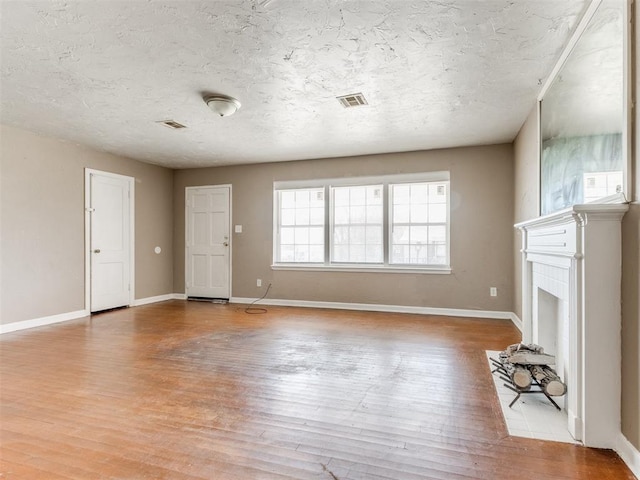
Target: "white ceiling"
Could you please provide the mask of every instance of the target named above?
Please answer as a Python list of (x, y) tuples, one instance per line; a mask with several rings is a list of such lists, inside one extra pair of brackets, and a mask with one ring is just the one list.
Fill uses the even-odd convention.
[[(586, 0), (336, 0), (106, 1), (0, 1), (1, 122), (152, 163), (176, 168), (331, 157), (507, 142), (512, 141), (532, 107), (541, 86), (585, 8)], [(216, 117), (201, 100), (204, 92), (224, 93), (238, 98), (243, 106), (233, 117)], [(345, 110), (335, 96), (363, 92), (370, 105)], [(174, 131), (154, 122), (170, 118), (189, 127)]]

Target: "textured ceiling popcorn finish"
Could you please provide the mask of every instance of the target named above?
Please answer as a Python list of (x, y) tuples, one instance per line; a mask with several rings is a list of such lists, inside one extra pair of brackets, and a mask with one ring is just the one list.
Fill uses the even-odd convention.
[[(585, 8), (585, 0), (450, 0), (430, 1), (378, 0), (358, 1), (242, 0), (232, 1), (24, 1), (0, 2), (1, 122), (156, 164), (174, 167), (189, 167), (306, 159), (508, 142), (513, 139), (534, 104), (542, 80), (547, 76)], [(202, 99), (203, 92), (217, 92), (238, 98), (244, 107), (231, 118), (214, 116)], [(335, 97), (346, 92), (365, 92), (369, 105), (365, 108), (343, 108)], [(169, 118), (190, 128), (172, 132), (156, 121)]]

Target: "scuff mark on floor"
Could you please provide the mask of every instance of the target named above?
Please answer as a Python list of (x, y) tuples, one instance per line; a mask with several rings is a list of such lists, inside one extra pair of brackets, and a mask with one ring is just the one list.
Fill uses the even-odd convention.
[(324, 471), (330, 474), (333, 480), (340, 480), (332, 471), (328, 469), (326, 465), (322, 463), (319, 464), (322, 466), (323, 470)]

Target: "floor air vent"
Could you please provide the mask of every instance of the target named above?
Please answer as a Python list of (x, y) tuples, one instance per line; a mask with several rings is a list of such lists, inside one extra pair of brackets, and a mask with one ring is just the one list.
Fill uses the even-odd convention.
[(187, 297), (187, 301), (192, 301), (205, 302), (219, 304), (226, 304), (228, 303), (228, 299), (217, 298), (199, 297)]

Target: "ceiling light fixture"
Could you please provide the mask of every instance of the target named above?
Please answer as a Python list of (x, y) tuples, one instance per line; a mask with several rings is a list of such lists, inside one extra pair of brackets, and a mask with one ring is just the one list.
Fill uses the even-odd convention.
[(203, 96), (205, 102), (214, 113), (222, 117), (233, 115), (241, 106), (241, 103), (236, 99), (225, 95), (215, 94)]

